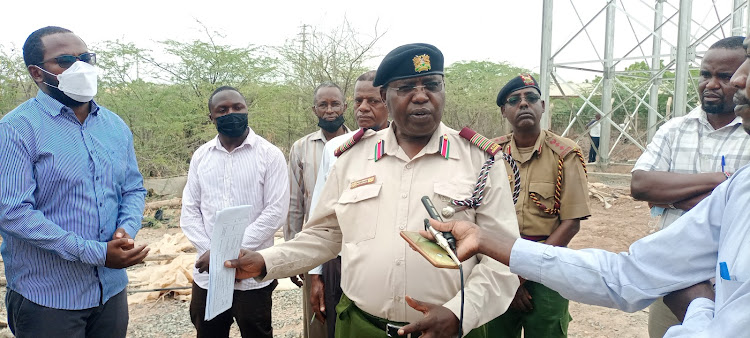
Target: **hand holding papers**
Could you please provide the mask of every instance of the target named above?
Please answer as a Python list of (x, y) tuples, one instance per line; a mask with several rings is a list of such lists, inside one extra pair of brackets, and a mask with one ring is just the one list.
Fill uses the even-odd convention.
[(211, 239), (210, 258), (209, 285), (204, 320), (208, 321), (232, 307), (235, 278), (235, 269), (224, 267), (223, 261), (237, 258), (237, 254), (240, 250), (243, 236), (245, 229), (250, 222), (250, 211), (252, 206), (246, 205), (223, 209), (216, 214), (216, 219)]

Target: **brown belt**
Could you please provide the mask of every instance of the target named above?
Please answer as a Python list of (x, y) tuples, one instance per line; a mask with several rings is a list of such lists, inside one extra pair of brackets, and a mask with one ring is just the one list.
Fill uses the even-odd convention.
[(537, 242), (542, 242), (547, 240), (549, 236), (533, 236), (521, 235), (521, 239), (522, 238), (526, 240)]

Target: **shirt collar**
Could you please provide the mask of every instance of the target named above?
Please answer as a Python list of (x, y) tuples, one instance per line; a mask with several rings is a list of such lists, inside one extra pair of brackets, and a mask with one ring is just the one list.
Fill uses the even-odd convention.
[[(73, 113), (72, 109), (66, 106), (60, 102), (39, 89), (36, 98), (37, 102), (39, 102), (42, 107), (43, 112), (44, 111), (53, 117), (65, 112)], [(91, 100), (90, 111), (90, 115), (98, 115), (98, 113), (100, 108), (97, 103), (93, 100)]]
[[(433, 133), (428, 143), (412, 160), (427, 154), (440, 153), (440, 137), (444, 135), (448, 135), (449, 142), (455, 142), (455, 131), (449, 128), (440, 122), (439, 126)], [(394, 124), (391, 122), (388, 128), (381, 130), (378, 134), (382, 135), (380, 139), (384, 141), (384, 155), (397, 156), (403, 153), (404, 159), (408, 161), (408, 158), (398, 144), (395, 134)], [(459, 159), (458, 151), (449, 151), (449, 159)], [(374, 151), (370, 153), (368, 159), (374, 159)]]
[(546, 137), (546, 131), (542, 130), (539, 135), (533, 147), (534, 151), (529, 154), (527, 158), (522, 158), (521, 153), (518, 149), (514, 138), (512, 133), (510, 136), (510, 141), (508, 144), (506, 152), (514, 159), (521, 163), (523, 163), (531, 159), (534, 154), (539, 154), (543, 143)]
[[(247, 136), (240, 145), (233, 150), (234, 151), (241, 148), (245, 147), (246, 145), (250, 148), (253, 148), (256, 144), (257, 140), (256, 135), (252, 129), (248, 126), (249, 132)], [(209, 147), (213, 149), (219, 150), (225, 152), (227, 152), (225, 148), (222, 146), (217, 134), (209, 143)]]
[[(328, 142), (327, 141), (323, 133), (322, 129), (318, 129), (309, 139), (311, 141), (320, 140), (324, 142)], [(341, 125), (344, 129), (344, 134), (351, 132), (351, 130), (345, 125)]]
[[(710, 123), (707, 118), (707, 113), (703, 110), (701, 106), (698, 106), (687, 115), (686, 114), (686, 118), (691, 119), (695, 119), (705, 126), (713, 130), (714, 130), (713, 126)], [(729, 124), (716, 130), (719, 130), (725, 128), (730, 128), (734, 126), (742, 123), (742, 119), (737, 115)]]

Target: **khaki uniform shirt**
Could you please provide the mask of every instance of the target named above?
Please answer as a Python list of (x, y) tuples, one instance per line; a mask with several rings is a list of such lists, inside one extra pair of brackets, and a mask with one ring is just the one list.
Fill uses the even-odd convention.
[[(327, 141), (320, 129), (295, 141), (290, 150), (289, 161), (290, 203), (287, 221), (283, 228), (285, 241), (291, 240), (300, 231), (309, 214), (310, 210), (311, 200), (323, 151), (324, 146)], [(347, 133), (351, 131), (345, 126), (342, 126)]]
[[(471, 197), (481, 168), (489, 155), (459, 136), (457, 132), (441, 124), (428, 143), (412, 160), (398, 145), (392, 127), (376, 132), (368, 130), (359, 142), (339, 157), (333, 166), (311, 218), (295, 239), (260, 252), (265, 260), (267, 272), (265, 279), (280, 278), (305, 271), (336, 256), (341, 250), (342, 262), (342, 290), (361, 309), (372, 315), (398, 322), (411, 322), (424, 316), (406, 304), (404, 297), (408, 295), (419, 300), (444, 305), (458, 317), (460, 313), (460, 282), (458, 269), (436, 269), (400, 237), (400, 230), (417, 231), (424, 228), (423, 220), (429, 217), (420, 200), (429, 195), (439, 212), (452, 199), (462, 200)], [(514, 296), (519, 284), (517, 276), (510, 273), (506, 266), (484, 255), (477, 255), (464, 262), (465, 286), (464, 332), (468, 332), (505, 312)], [(518, 229), (505, 167), (496, 163), (490, 171), (482, 204), (479, 208), (457, 211), (451, 219), (468, 220), (486, 229), (495, 236), (518, 237)], [(449, 159), (439, 154), (439, 137), (445, 133), (450, 141)], [(375, 148), (380, 139), (384, 141), (384, 156), (375, 162)]]
[[(573, 150), (578, 149), (577, 144), (571, 140), (557, 135), (544, 129), (540, 134), (531, 152), (524, 154), (518, 149), (511, 134), (497, 138), (493, 140), (502, 146), (502, 150), (513, 157), (519, 169), (521, 185), (519, 198), (515, 206), (519, 230), (522, 236), (549, 236), (560, 224), (562, 220), (583, 218), (591, 215), (588, 204), (588, 181), (581, 161)], [(563, 175), (559, 215), (552, 215), (545, 212), (531, 200), (530, 193), (534, 192), (542, 204), (549, 208), (554, 208), (554, 196), (558, 171), (558, 159), (563, 155)], [(509, 173), (509, 182), (513, 184), (512, 172), (508, 163), (504, 162)]]

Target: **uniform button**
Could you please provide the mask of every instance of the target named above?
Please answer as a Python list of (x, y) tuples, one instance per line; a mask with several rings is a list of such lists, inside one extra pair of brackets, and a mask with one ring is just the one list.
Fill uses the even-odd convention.
[(99, 205), (100, 207), (103, 206), (103, 203), (100, 202)]
[(405, 198), (404, 199), (408, 197), (409, 196), (405, 193), (402, 193), (401, 196), (401, 198)]
[(400, 296), (396, 296), (395, 299), (396, 302), (400, 302), (401, 301), (401, 297)]
[(100, 233), (104, 233), (104, 230), (100, 230)]
[(98, 175), (96, 178), (95, 176), (95, 180), (98, 181), (99, 179)]
[(399, 226), (399, 229), (403, 229), (401, 230), (405, 229), (405, 224), (403, 224)]
[(396, 265), (399, 266), (401, 265), (401, 260), (396, 260)]
[(410, 163), (406, 164), (406, 169), (411, 169), (412, 168), (412, 164)]

